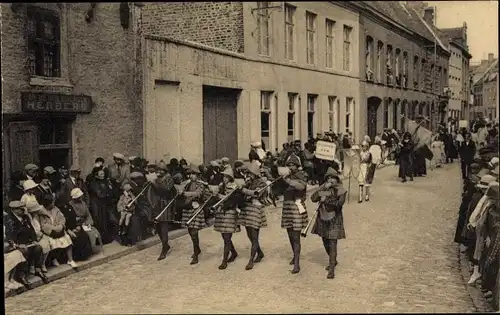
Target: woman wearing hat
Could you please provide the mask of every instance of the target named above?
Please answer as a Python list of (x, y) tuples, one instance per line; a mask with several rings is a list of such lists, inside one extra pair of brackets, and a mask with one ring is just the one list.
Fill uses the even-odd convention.
[(241, 211), (238, 218), (238, 225), (243, 225), (246, 229), (247, 235), (251, 243), (251, 248), (249, 261), (245, 268), (247, 270), (253, 269), (255, 263), (259, 262), (263, 259), (264, 254), (260, 247), (259, 240), (259, 235), (260, 229), (267, 226), (267, 220), (264, 207), (262, 205), (258, 200), (262, 196), (265, 191), (258, 191), (266, 186), (260, 175), (260, 170), (256, 163), (249, 163), (251, 164), (245, 165), (246, 181), (241, 191), (244, 195), (244, 200)]
[(414, 172), (413, 168), (413, 150), (414, 144), (411, 138), (413, 138), (409, 132), (404, 132), (401, 143), (398, 144), (399, 150), (399, 172), (398, 177), (402, 179), (402, 182), (406, 182), (406, 177), (409, 176), (411, 181), (413, 181), (413, 176)]
[(326, 252), (329, 257), (329, 264), (326, 269), (328, 270), (327, 278), (332, 280), (335, 276), (335, 267), (337, 264), (337, 243), (339, 239), (345, 239), (345, 232), (344, 228), (342, 208), (345, 202), (346, 195), (347, 191), (343, 187), (337, 172), (330, 167), (325, 175), (325, 182), (311, 197), (311, 201), (316, 203), (320, 201), (319, 208), (319, 214), (316, 219), (315, 225), (311, 233), (316, 234), (322, 238), (323, 244)]
[[(116, 227), (118, 223), (117, 214), (115, 211), (113, 204), (113, 183), (108, 179), (106, 170), (102, 168), (94, 168), (93, 173), (93, 177), (88, 188), (88, 192), (90, 203), (90, 207), (89, 208), (97, 230), (98, 230), (102, 238), (103, 244), (108, 244), (112, 242), (113, 238), (116, 234)], [(85, 201), (85, 197), (84, 195), (80, 197)], [(83, 192), (84, 191), (79, 188)]]
[(369, 143), (365, 141), (361, 144), (360, 161), (360, 168), (357, 180), (358, 180), (359, 190), (359, 194), (358, 203), (363, 203), (363, 196), (365, 199), (365, 201), (369, 201), (369, 189), (371, 185), (373, 178), (374, 173), (370, 172), (370, 168), (372, 164), (372, 155), (369, 150)]
[(283, 206), (281, 223), (281, 227), (287, 230), (288, 235), (293, 254), (293, 257), (289, 265), (293, 265), (292, 274), (297, 274), (300, 270), (300, 259), (301, 247), (300, 234), (303, 228), (307, 226), (308, 220), (307, 212), (305, 208), (305, 203), (307, 184), (307, 175), (299, 169), (301, 165), (300, 159), (295, 154), (291, 154), (287, 160), (286, 165), (290, 172), (289, 174), (284, 176), (282, 180), (283, 186)]
[(489, 187), (496, 181), (491, 175), (484, 175), (481, 179), (477, 186), (479, 190), (483, 193), (483, 195), (475, 207), (468, 219), (467, 230), (475, 231), (476, 237), (473, 258), (474, 270), (468, 283), (472, 284), (481, 277), (479, 265), (479, 261), (481, 258), (482, 253), (484, 249), (485, 235), (484, 227), (487, 216), (493, 205), (492, 201), (488, 194)]
[(92, 254), (97, 252), (100, 247), (93, 248), (93, 245), (98, 244), (103, 245), (99, 231), (93, 226), (94, 222), (87, 205), (83, 200), (83, 193), (78, 187), (72, 190), (71, 195), (72, 199), (65, 208), (66, 227), (67, 231), (71, 238), (73, 243), (73, 255), (76, 261), (87, 260)]
[(199, 168), (192, 163), (187, 170), (190, 181), (186, 186), (184, 191), (178, 193), (183, 196), (181, 208), (182, 208), (182, 226), (188, 228), (188, 232), (191, 238), (193, 246), (193, 252), (191, 265), (199, 263), (198, 257), (201, 253), (201, 250), (199, 240), (199, 230), (204, 228), (206, 225), (205, 217), (203, 213), (201, 213), (195, 217), (193, 221), (189, 224), (187, 223), (191, 218), (199, 207), (203, 205), (206, 199), (209, 194), (207, 185), (199, 180), (200, 172)]
[(77, 265), (73, 259), (72, 242), (71, 238), (66, 231), (66, 219), (63, 214), (54, 204), (54, 199), (52, 195), (45, 195), (43, 201), (43, 206), (37, 208), (34, 212), (34, 218), (39, 222), (42, 232), (48, 239), (51, 251), (58, 249), (64, 249), (67, 256), (67, 264), (76, 269)]
[(32, 205), (34, 205), (39, 204), (39, 203), (35, 194), (36, 191), (38, 186), (34, 181), (29, 179), (29, 180), (24, 181), (23, 186), (24, 190), (24, 194), (21, 198), (21, 202), (23, 202), (28, 207)]
[[(237, 218), (238, 214), (236, 209), (241, 196), (235, 190), (239, 188), (234, 182), (234, 176), (231, 168), (229, 167), (222, 172), (223, 178), (223, 184), (217, 198), (221, 200), (227, 197), (227, 198), (216, 210), (215, 215), (214, 230), (220, 233), (224, 242), (223, 259), (219, 269), (223, 270), (227, 268), (227, 264), (233, 262), (238, 255), (233, 244), (232, 239), (233, 234), (241, 231), (240, 227), (237, 223)], [(226, 196), (231, 195), (230, 198)]]
[(38, 203), (41, 203), (42, 199), (43, 199), (44, 195), (49, 194), (53, 195), (55, 198), (55, 194), (54, 191), (51, 186), (51, 183), (49, 179), (47, 174), (44, 173), (41, 178), (42, 178), (41, 181), (34, 191), (34, 195), (36, 196)]

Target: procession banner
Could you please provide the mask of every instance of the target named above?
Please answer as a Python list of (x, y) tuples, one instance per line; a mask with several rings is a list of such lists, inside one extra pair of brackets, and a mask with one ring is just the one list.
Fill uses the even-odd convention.
[(430, 145), (432, 138), (432, 132), (419, 124), (412, 120), (407, 118), (407, 123), (406, 121), (407, 126), (406, 130), (412, 135), (412, 139), (415, 144), (415, 149), (418, 149), (426, 145)]
[(468, 120), (460, 120), (459, 123), (459, 128), (468, 128)]
[(329, 142), (325, 141), (318, 141), (316, 145), (315, 157), (319, 159), (325, 160), (332, 161), (336, 160), (335, 156), (336, 152), (336, 144), (334, 143)]
[(344, 167), (342, 171), (343, 177), (345, 179), (349, 178), (351, 176), (356, 179), (359, 175), (360, 169), (360, 163), (361, 159), (360, 156), (359, 151), (350, 149), (344, 151)]

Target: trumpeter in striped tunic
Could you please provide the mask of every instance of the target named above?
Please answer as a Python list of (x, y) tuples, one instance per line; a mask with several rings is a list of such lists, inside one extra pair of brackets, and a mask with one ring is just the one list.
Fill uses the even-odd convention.
[(321, 236), (326, 253), (329, 257), (329, 264), (327, 268), (328, 272), (327, 278), (332, 279), (335, 277), (335, 267), (337, 264), (337, 240), (346, 238), (344, 227), (342, 209), (345, 202), (347, 192), (343, 187), (337, 172), (330, 167), (325, 175), (325, 183), (311, 197), (311, 202), (320, 202), (318, 209), (319, 213), (317, 217), (311, 233)]
[(234, 183), (234, 177), (233, 172), (230, 166), (227, 166), (225, 170), (222, 172), (223, 178), (223, 183), (218, 197), (220, 202), (216, 208), (215, 217), (214, 230), (220, 233), (224, 242), (223, 257), (221, 265), (219, 267), (220, 271), (227, 268), (228, 263), (233, 262), (238, 255), (233, 244), (232, 239), (232, 234), (241, 231), (240, 227), (237, 223), (237, 219), (238, 215), (237, 208), (239, 201), (242, 197), (241, 191), (236, 183)]
[(188, 232), (192, 240), (194, 253), (193, 252), (191, 264), (198, 264), (198, 257), (201, 252), (199, 241), (199, 236), (198, 231), (206, 226), (205, 216), (203, 212), (199, 213), (190, 224), (187, 223), (199, 207), (204, 206), (204, 203), (207, 199), (209, 193), (208, 190), (207, 185), (200, 181), (199, 178), (200, 173), (199, 168), (192, 164), (188, 167), (187, 172), (189, 175), (190, 182), (186, 185), (185, 189), (182, 193), (183, 198), (179, 201), (182, 203), (181, 208), (183, 209), (182, 214), (182, 226), (188, 228)]
[(251, 243), (251, 251), (249, 261), (245, 269), (249, 270), (253, 269), (255, 263), (259, 262), (263, 259), (264, 254), (260, 247), (259, 240), (259, 229), (267, 226), (267, 220), (264, 207), (258, 200), (262, 195), (264, 191), (258, 191), (266, 186), (266, 185), (260, 176), (260, 171), (259, 166), (255, 163), (251, 163), (245, 169), (247, 180), (241, 191), (245, 197), (239, 217), (238, 223), (246, 227), (247, 235)]
[(308, 220), (307, 212), (305, 206), (305, 202), (307, 186), (307, 176), (305, 172), (298, 170), (301, 165), (300, 159), (295, 154), (291, 154), (287, 160), (285, 165), (290, 169), (290, 174), (286, 175), (283, 180), (283, 185), (284, 189), (283, 196), (284, 198), (281, 225), (281, 227), (286, 229), (292, 249), (293, 257), (289, 263), (295, 267), (290, 271), (294, 274), (300, 272), (300, 257), (301, 245), (300, 236), (301, 230), (307, 226)]

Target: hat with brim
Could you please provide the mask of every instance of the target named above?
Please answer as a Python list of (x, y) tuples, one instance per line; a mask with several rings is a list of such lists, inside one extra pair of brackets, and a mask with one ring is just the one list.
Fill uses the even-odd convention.
[(190, 163), (187, 169), (186, 170), (187, 173), (190, 174), (201, 174), (201, 173), (198, 167), (195, 165), (191, 163)]
[(27, 164), (25, 167), (25, 171), (35, 171), (39, 169), (39, 167), (37, 165), (33, 164)]
[(136, 156), (129, 156), (128, 159), (129, 162), (131, 162), (137, 158)]
[(260, 147), (262, 145), (261, 142), (252, 142), (251, 145), (251, 147), (256, 148)]
[(215, 161), (211, 161), (210, 164), (212, 167), (220, 167), (220, 163), (219, 165), (218, 161), (214, 160)]
[(292, 153), (288, 158), (286, 161), (286, 165), (290, 165), (291, 164), (295, 165), (299, 167), (301, 166), (301, 164), (300, 160), (298, 156)]
[(33, 212), (37, 212), (44, 208), (43, 206), (37, 203), (31, 203), (26, 206), (26, 207), (28, 211), (28, 212), (33, 213)]
[(17, 209), (25, 207), (26, 205), (25, 203), (21, 201), (15, 200), (16, 201), (12, 201), (9, 203), (9, 207), (12, 209)]
[(225, 163), (229, 163), (230, 160), (228, 159), (230, 158), (224, 157), (221, 159), (221, 162)]
[(482, 189), (486, 189), (488, 188), (490, 183), (495, 181), (495, 179), (493, 176), (489, 175), (485, 175), (481, 177), (480, 181), (477, 185), (478, 188)]
[(113, 158), (123, 160), (125, 159), (125, 156), (123, 154), (119, 153), (113, 153)]
[(35, 188), (39, 185), (32, 180), (27, 180), (23, 182), (23, 187), (24, 191), (27, 191)]
[(156, 167), (156, 170), (160, 170), (167, 171), (168, 169), (167, 165), (162, 161), (160, 161)]
[(72, 189), (70, 194), (72, 199), (77, 199), (83, 196), (84, 195), (81, 189), (79, 188), (75, 188), (73, 189)]
[(143, 174), (140, 172), (132, 172), (130, 175), (130, 177), (131, 179), (135, 179), (144, 178), (144, 174)]
[(486, 193), (487, 196), (492, 199), (498, 201), (500, 198), (499, 183), (497, 182), (491, 182), (489, 185), (488, 191)]
[(70, 169), (71, 172), (81, 172), (81, 168), (80, 167), (76, 165), (72, 165)]
[(43, 169), (44, 171), (45, 172), (50, 175), (56, 173), (56, 171), (52, 166), (48, 166)]

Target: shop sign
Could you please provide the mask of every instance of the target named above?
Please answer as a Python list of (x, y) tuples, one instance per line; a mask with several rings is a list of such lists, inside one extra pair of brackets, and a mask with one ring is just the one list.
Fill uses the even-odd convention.
[(22, 112), (40, 112), (63, 113), (90, 113), (92, 108), (92, 100), (90, 96), (82, 95), (71, 95), (52, 93), (43, 93), (21, 92), (21, 96)]

